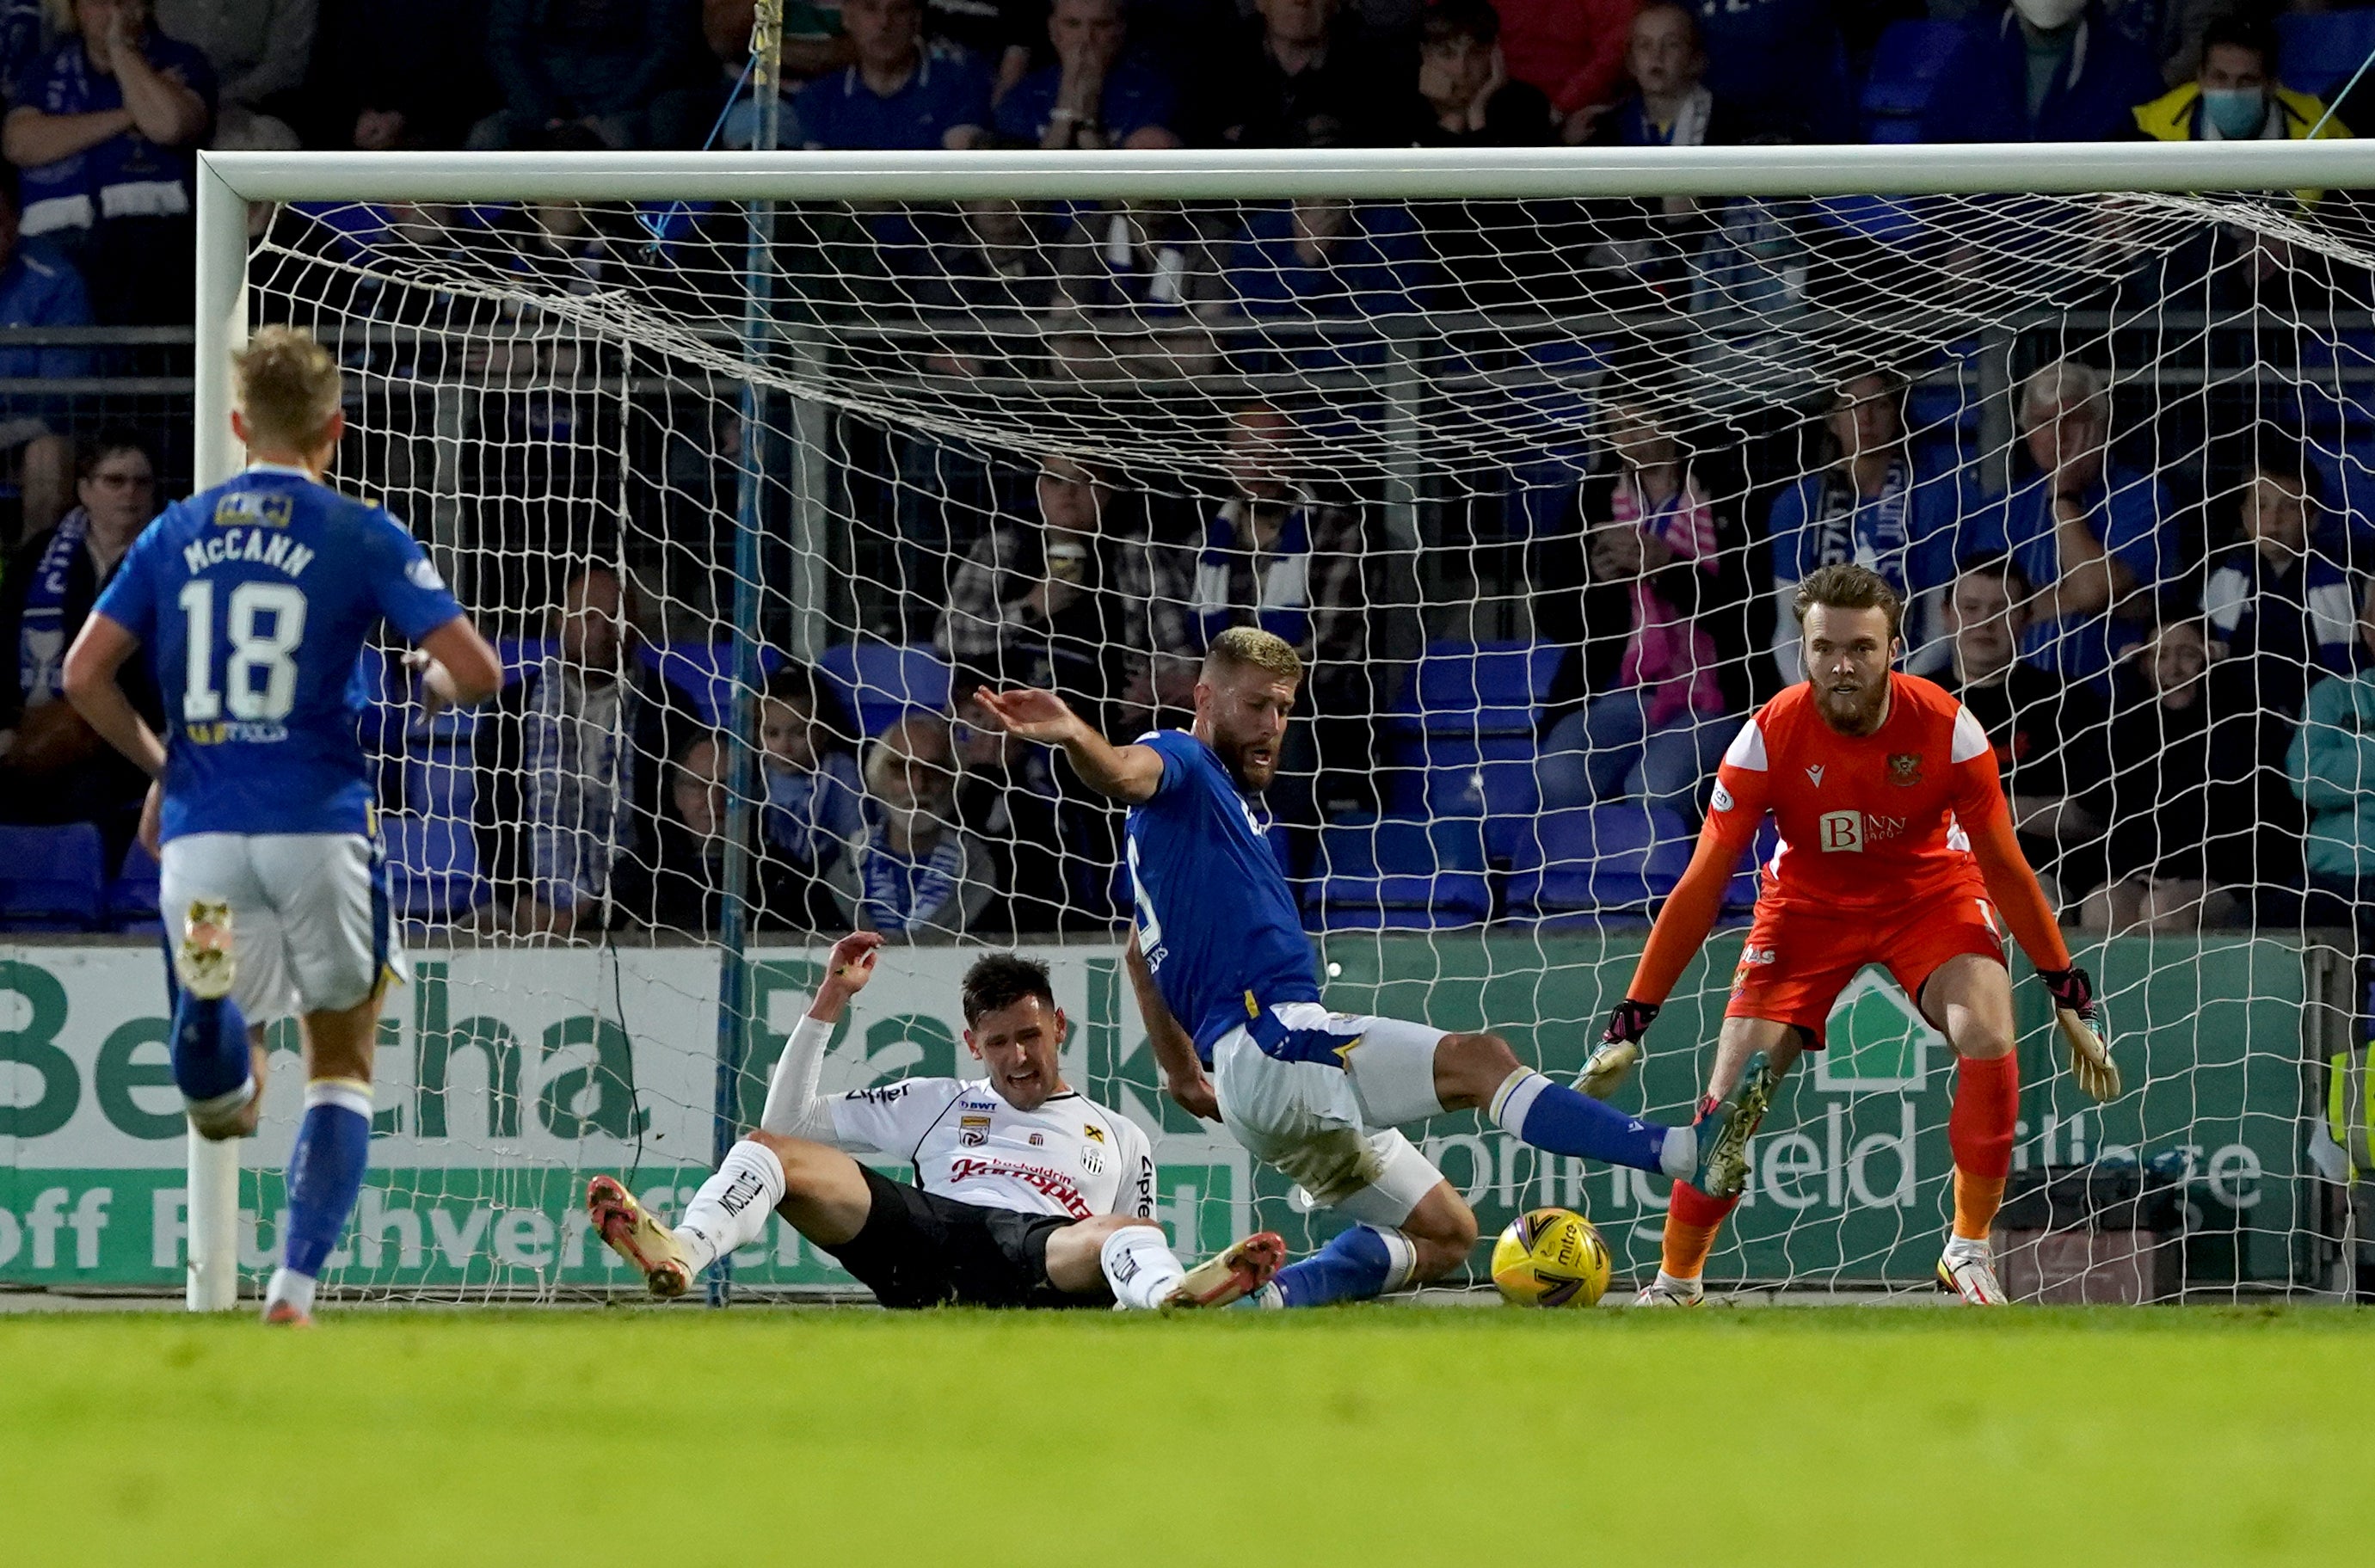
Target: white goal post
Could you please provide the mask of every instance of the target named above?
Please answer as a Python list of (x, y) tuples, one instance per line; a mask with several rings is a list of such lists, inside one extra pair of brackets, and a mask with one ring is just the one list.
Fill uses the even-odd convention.
[[(1213, 203), (1294, 198), (1453, 202), (1678, 196), (1775, 198), (2133, 194), (2143, 206), (2187, 193), (2375, 189), (2375, 140), (2024, 146), (1851, 146), (1606, 149), (834, 153), (200, 153), (196, 181), (195, 484), (208, 487), (233, 474), (241, 459), (230, 430), (230, 356), (248, 331), (252, 214), (283, 203), (643, 203), (1072, 201), (1105, 199)], [(189, 1140), (188, 1308), (219, 1311), (232, 1305), (238, 1279), (238, 1149)], [(825, 640), (821, 622), (823, 584), (812, 564), (792, 592), (795, 651), (812, 655)], [(829, 519), (795, 511), (794, 526), (827, 527)], [(756, 632), (738, 620), (731, 629), (738, 648)]]

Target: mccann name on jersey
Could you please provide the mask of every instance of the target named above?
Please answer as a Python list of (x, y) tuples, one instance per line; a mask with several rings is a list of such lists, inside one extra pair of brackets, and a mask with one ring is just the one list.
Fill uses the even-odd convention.
[(382, 619), (411, 643), (463, 614), (418, 543), (384, 510), (341, 495), (298, 469), (258, 464), (230, 481), (170, 506), (141, 534), (94, 608), (137, 638), (165, 695), (170, 715), (162, 831), (166, 839), (199, 832), (360, 834), (369, 830), (372, 784), (358, 731), (365, 697), (357, 675), (360, 652)]

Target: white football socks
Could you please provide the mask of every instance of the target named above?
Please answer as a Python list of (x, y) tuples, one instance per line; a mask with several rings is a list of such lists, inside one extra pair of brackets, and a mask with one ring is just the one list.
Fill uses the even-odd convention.
[(1662, 1174), (1677, 1179), (1688, 1179), (1696, 1169), (1699, 1138), (1696, 1126), (1684, 1125), (1670, 1127), (1660, 1148), (1660, 1164)]
[(284, 1266), (276, 1268), (269, 1279), (266, 1294), (266, 1304), (285, 1303), (304, 1313), (310, 1314), (315, 1297), (317, 1281), (314, 1277), (293, 1272)]
[(696, 1274), (721, 1256), (729, 1255), (759, 1239), (764, 1231), (767, 1217), (783, 1199), (786, 1181), (776, 1154), (753, 1139), (743, 1139), (733, 1146), (716, 1172), (705, 1181), (685, 1210), (673, 1234), (687, 1253), (690, 1267)]
[(1670, 1275), (1661, 1268), (1656, 1276), (1655, 1289), (1687, 1301), (1697, 1301), (1703, 1294), (1703, 1283), (1698, 1278), (1684, 1279)]
[(1951, 1263), (1968, 1261), (1991, 1262), (1991, 1244), (1988, 1238), (1966, 1238), (1950, 1233), (1944, 1247), (1944, 1257)]
[(1160, 1306), (1185, 1276), (1186, 1268), (1169, 1247), (1164, 1232), (1154, 1225), (1130, 1225), (1112, 1232), (1101, 1245), (1100, 1264), (1117, 1302), (1125, 1307), (1144, 1310)]

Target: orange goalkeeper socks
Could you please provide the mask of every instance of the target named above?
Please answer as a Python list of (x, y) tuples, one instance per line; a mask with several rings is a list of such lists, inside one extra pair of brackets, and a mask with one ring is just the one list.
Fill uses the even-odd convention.
[(1696, 1279), (1701, 1275), (1723, 1219), (1738, 1202), (1737, 1197), (1720, 1199), (1709, 1197), (1684, 1181), (1674, 1181), (1662, 1236), (1661, 1270), (1676, 1279)]
[(1993, 1220), (2002, 1203), (2006, 1177), (1981, 1177), (1959, 1167), (1955, 1172), (1954, 1190), (1955, 1210), (1953, 1235), (1960, 1240), (1984, 1241), (1990, 1237)]
[(1967, 1240), (1985, 1240), (1990, 1234), (2008, 1175), (2018, 1106), (2018, 1067), (2015, 1055), (1989, 1059), (1960, 1058), (1955, 1099), (1949, 1124), (1949, 1139), (1956, 1163), (1954, 1236)]

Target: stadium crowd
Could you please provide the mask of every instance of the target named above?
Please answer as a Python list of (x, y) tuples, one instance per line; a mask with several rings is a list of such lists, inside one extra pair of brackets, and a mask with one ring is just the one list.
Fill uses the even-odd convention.
[[(916, 439), (884, 460), (935, 477), (867, 490), (899, 566), (876, 629), (939, 673), (932, 698), (871, 715), (854, 665), (774, 663), (757, 716), (760, 846), (747, 895), (774, 929), (859, 925), (906, 939), (1106, 927), (1124, 906), (1112, 816), (972, 709), (982, 683), (1052, 684), (1115, 735), (1177, 716), (1211, 635), (1250, 620), (1289, 638), (1312, 672), (1275, 811), (1316, 924), (1414, 925), (1637, 910), (1670, 883), (1711, 765), (1753, 704), (1801, 673), (1785, 595), (1806, 572), (1841, 559), (1876, 565), (1908, 598), (1908, 666), (1955, 689), (1995, 740), (2025, 844), (2069, 920), (2097, 930), (2349, 921), (2375, 868), (2375, 812), (2359, 785), (2375, 695), (2375, 521), (2335, 503), (2296, 411), (2211, 407), (2189, 494), (2146, 466), (2159, 414), (2084, 357), (2036, 356), (2018, 383), (2013, 463), (1980, 465), (1951, 442), (1915, 441), (1905, 368), (1873, 363), (1828, 376), (1812, 439), (1777, 454), (1647, 396), (1594, 409), (1588, 469), (1508, 551), (1526, 609), (1517, 734), (1436, 734), (1417, 668), (1387, 659), (1391, 619), (1412, 601), (1371, 497), (1295, 468), (1293, 411), (1248, 395), (1228, 419), (1224, 480), (1185, 497), (1051, 454), (1018, 481)], [(2295, 7), (2179, 0), (795, 0), (783, 47), (783, 145), (821, 148), (1510, 146), (2346, 136), (2350, 112), (2290, 87), (2274, 14)], [(35, 328), (186, 323), (195, 147), (478, 149), (749, 146), (750, 0), (0, 0), (0, 325)], [(467, 872), (411, 902), (413, 914), (528, 936), (717, 923), (727, 783), (727, 716), (676, 665), (630, 573), (585, 566), (551, 586), (549, 620), (512, 643), (522, 674), (487, 713), (438, 733), (437, 769), (387, 744), (386, 793), (399, 818), (454, 817)], [(1225, 323), (1545, 301), (1544, 287), (1449, 209), (1306, 201), (1233, 215), (1225, 230), (1151, 206), (975, 205), (892, 246), (868, 302), (1046, 318), (1046, 359), (1018, 371), (1081, 383), (1166, 381), (1235, 361)], [(160, 506), (153, 440), (77, 428), (59, 400), (0, 388), (0, 440), (23, 520), (0, 600), (19, 677), (0, 686), (0, 821), (96, 823), (104, 867), (124, 864), (140, 788), (57, 701), (57, 659), (134, 533)], [(1756, 205), (1663, 200), (1588, 213), (1589, 255), (1558, 258), (1600, 311), (1724, 292), (1724, 259), (1754, 249)], [(569, 215), (536, 209), (505, 254), (590, 281), (609, 240)], [(0, 383), (82, 374), (78, 348), (0, 348)], [(1638, 898), (1555, 868), (1627, 854)], [(933, 364), (983, 374), (998, 344), (951, 334)], [(1326, 370), (1361, 349), (1270, 348), (1271, 369)], [(931, 505), (951, 471), (1001, 503)], [(385, 237), (325, 223), (323, 242), (371, 246)], [(1647, 823), (1645, 841), (1612, 839), (1619, 804)], [(1427, 890), (1414, 907), (1382, 892), (1400, 876)], [(2183, 277), (2231, 287), (2215, 256)]]

